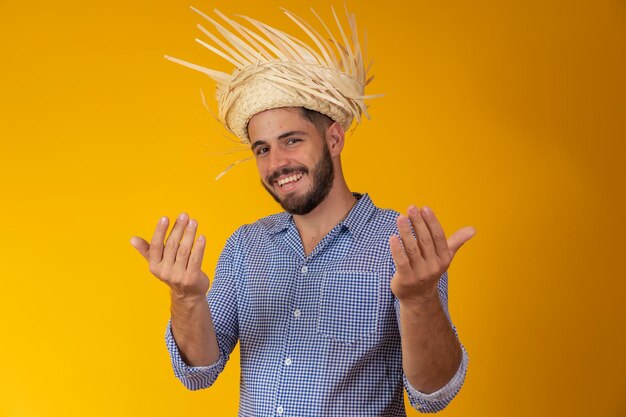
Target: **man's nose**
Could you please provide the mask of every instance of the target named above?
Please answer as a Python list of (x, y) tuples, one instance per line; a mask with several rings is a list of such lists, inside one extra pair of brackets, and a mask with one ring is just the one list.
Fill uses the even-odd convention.
[(269, 168), (273, 171), (275, 171), (289, 165), (289, 160), (285, 152), (279, 149), (274, 148), (270, 152), (270, 164)]

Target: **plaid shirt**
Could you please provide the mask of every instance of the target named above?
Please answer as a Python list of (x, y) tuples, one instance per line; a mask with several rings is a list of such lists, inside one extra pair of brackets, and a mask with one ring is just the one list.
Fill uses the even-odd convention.
[[(207, 296), (216, 332), (220, 355), (216, 363), (208, 366), (189, 366), (182, 360), (169, 324), (166, 331), (166, 342), (176, 377), (190, 390), (206, 388), (214, 383), (239, 340), (241, 375), (239, 416), (405, 416), (403, 388), (407, 390), (411, 406), (423, 412), (436, 412), (446, 407), (460, 389), (465, 377), (468, 357), (463, 347), (463, 360), (455, 376), (442, 389), (430, 394), (421, 393), (411, 386), (403, 373), (399, 318), (399, 304), (389, 287), (395, 268), (388, 244), (389, 236), (398, 233), (396, 222), (398, 212), (376, 208), (368, 195), (354, 194), (359, 199), (348, 216), (328, 233), (307, 257), (304, 252), (300, 237), (291, 215), (283, 212), (240, 227), (228, 240), (218, 262), (212, 286)], [(447, 272), (441, 276), (438, 289), (441, 301), (447, 316)]]

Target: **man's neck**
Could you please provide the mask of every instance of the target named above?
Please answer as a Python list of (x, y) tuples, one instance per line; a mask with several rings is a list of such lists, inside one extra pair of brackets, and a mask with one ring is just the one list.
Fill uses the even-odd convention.
[(308, 256), (323, 237), (347, 216), (357, 200), (348, 188), (346, 182), (342, 181), (333, 186), (327, 197), (313, 210), (309, 213), (305, 215), (294, 215), (293, 218), (300, 235), (306, 255)]

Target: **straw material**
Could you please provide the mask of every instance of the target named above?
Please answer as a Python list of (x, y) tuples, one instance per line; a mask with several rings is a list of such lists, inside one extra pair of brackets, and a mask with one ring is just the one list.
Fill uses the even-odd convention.
[(346, 10), (350, 31), (344, 31), (335, 11), (331, 9), (343, 43), (338, 42), (322, 19), (311, 9), (325, 31), (328, 40), (303, 19), (283, 8), (284, 13), (304, 31), (312, 45), (270, 26), (246, 16), (239, 16), (250, 24), (256, 32), (227, 17), (215, 8), (214, 12), (232, 29), (227, 28), (209, 16), (192, 7), (192, 9), (213, 25), (214, 29), (223, 37), (224, 41), (201, 25), (197, 26), (214, 44), (195, 39), (199, 43), (235, 66), (234, 72), (230, 74), (210, 69), (169, 56), (164, 56), (169, 60), (206, 74), (215, 81), (217, 86), (216, 94), (219, 121), (245, 144), (250, 143), (247, 131), (248, 121), (256, 114), (265, 110), (283, 107), (303, 107), (323, 113), (341, 124), (346, 132), (355, 118), (360, 123), (362, 114), (370, 118), (364, 100), (381, 96), (377, 95), (364, 96), (364, 88), (374, 77), (367, 77), (371, 62), (366, 70), (363, 64), (364, 50), (359, 42), (355, 17)]

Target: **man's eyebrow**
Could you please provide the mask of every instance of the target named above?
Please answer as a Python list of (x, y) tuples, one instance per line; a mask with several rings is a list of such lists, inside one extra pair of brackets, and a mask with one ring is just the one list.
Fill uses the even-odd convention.
[[(295, 135), (307, 135), (307, 133), (303, 131), (295, 130), (294, 131), (290, 131), (280, 134), (277, 139), (283, 139), (290, 136)], [(259, 140), (254, 142), (251, 146), (251, 150), (253, 151), (259, 146), (263, 145), (267, 145), (267, 142), (263, 140)]]
[(267, 144), (266, 142), (262, 140), (257, 140), (259, 141), (255, 141), (251, 146), (251, 150), (253, 151), (258, 147), (262, 145), (266, 145)]
[(297, 131), (291, 131), (284, 133), (279, 136), (278, 135), (278, 139), (282, 139), (293, 135), (307, 135), (307, 133), (303, 131), (299, 131), (295, 130)]

